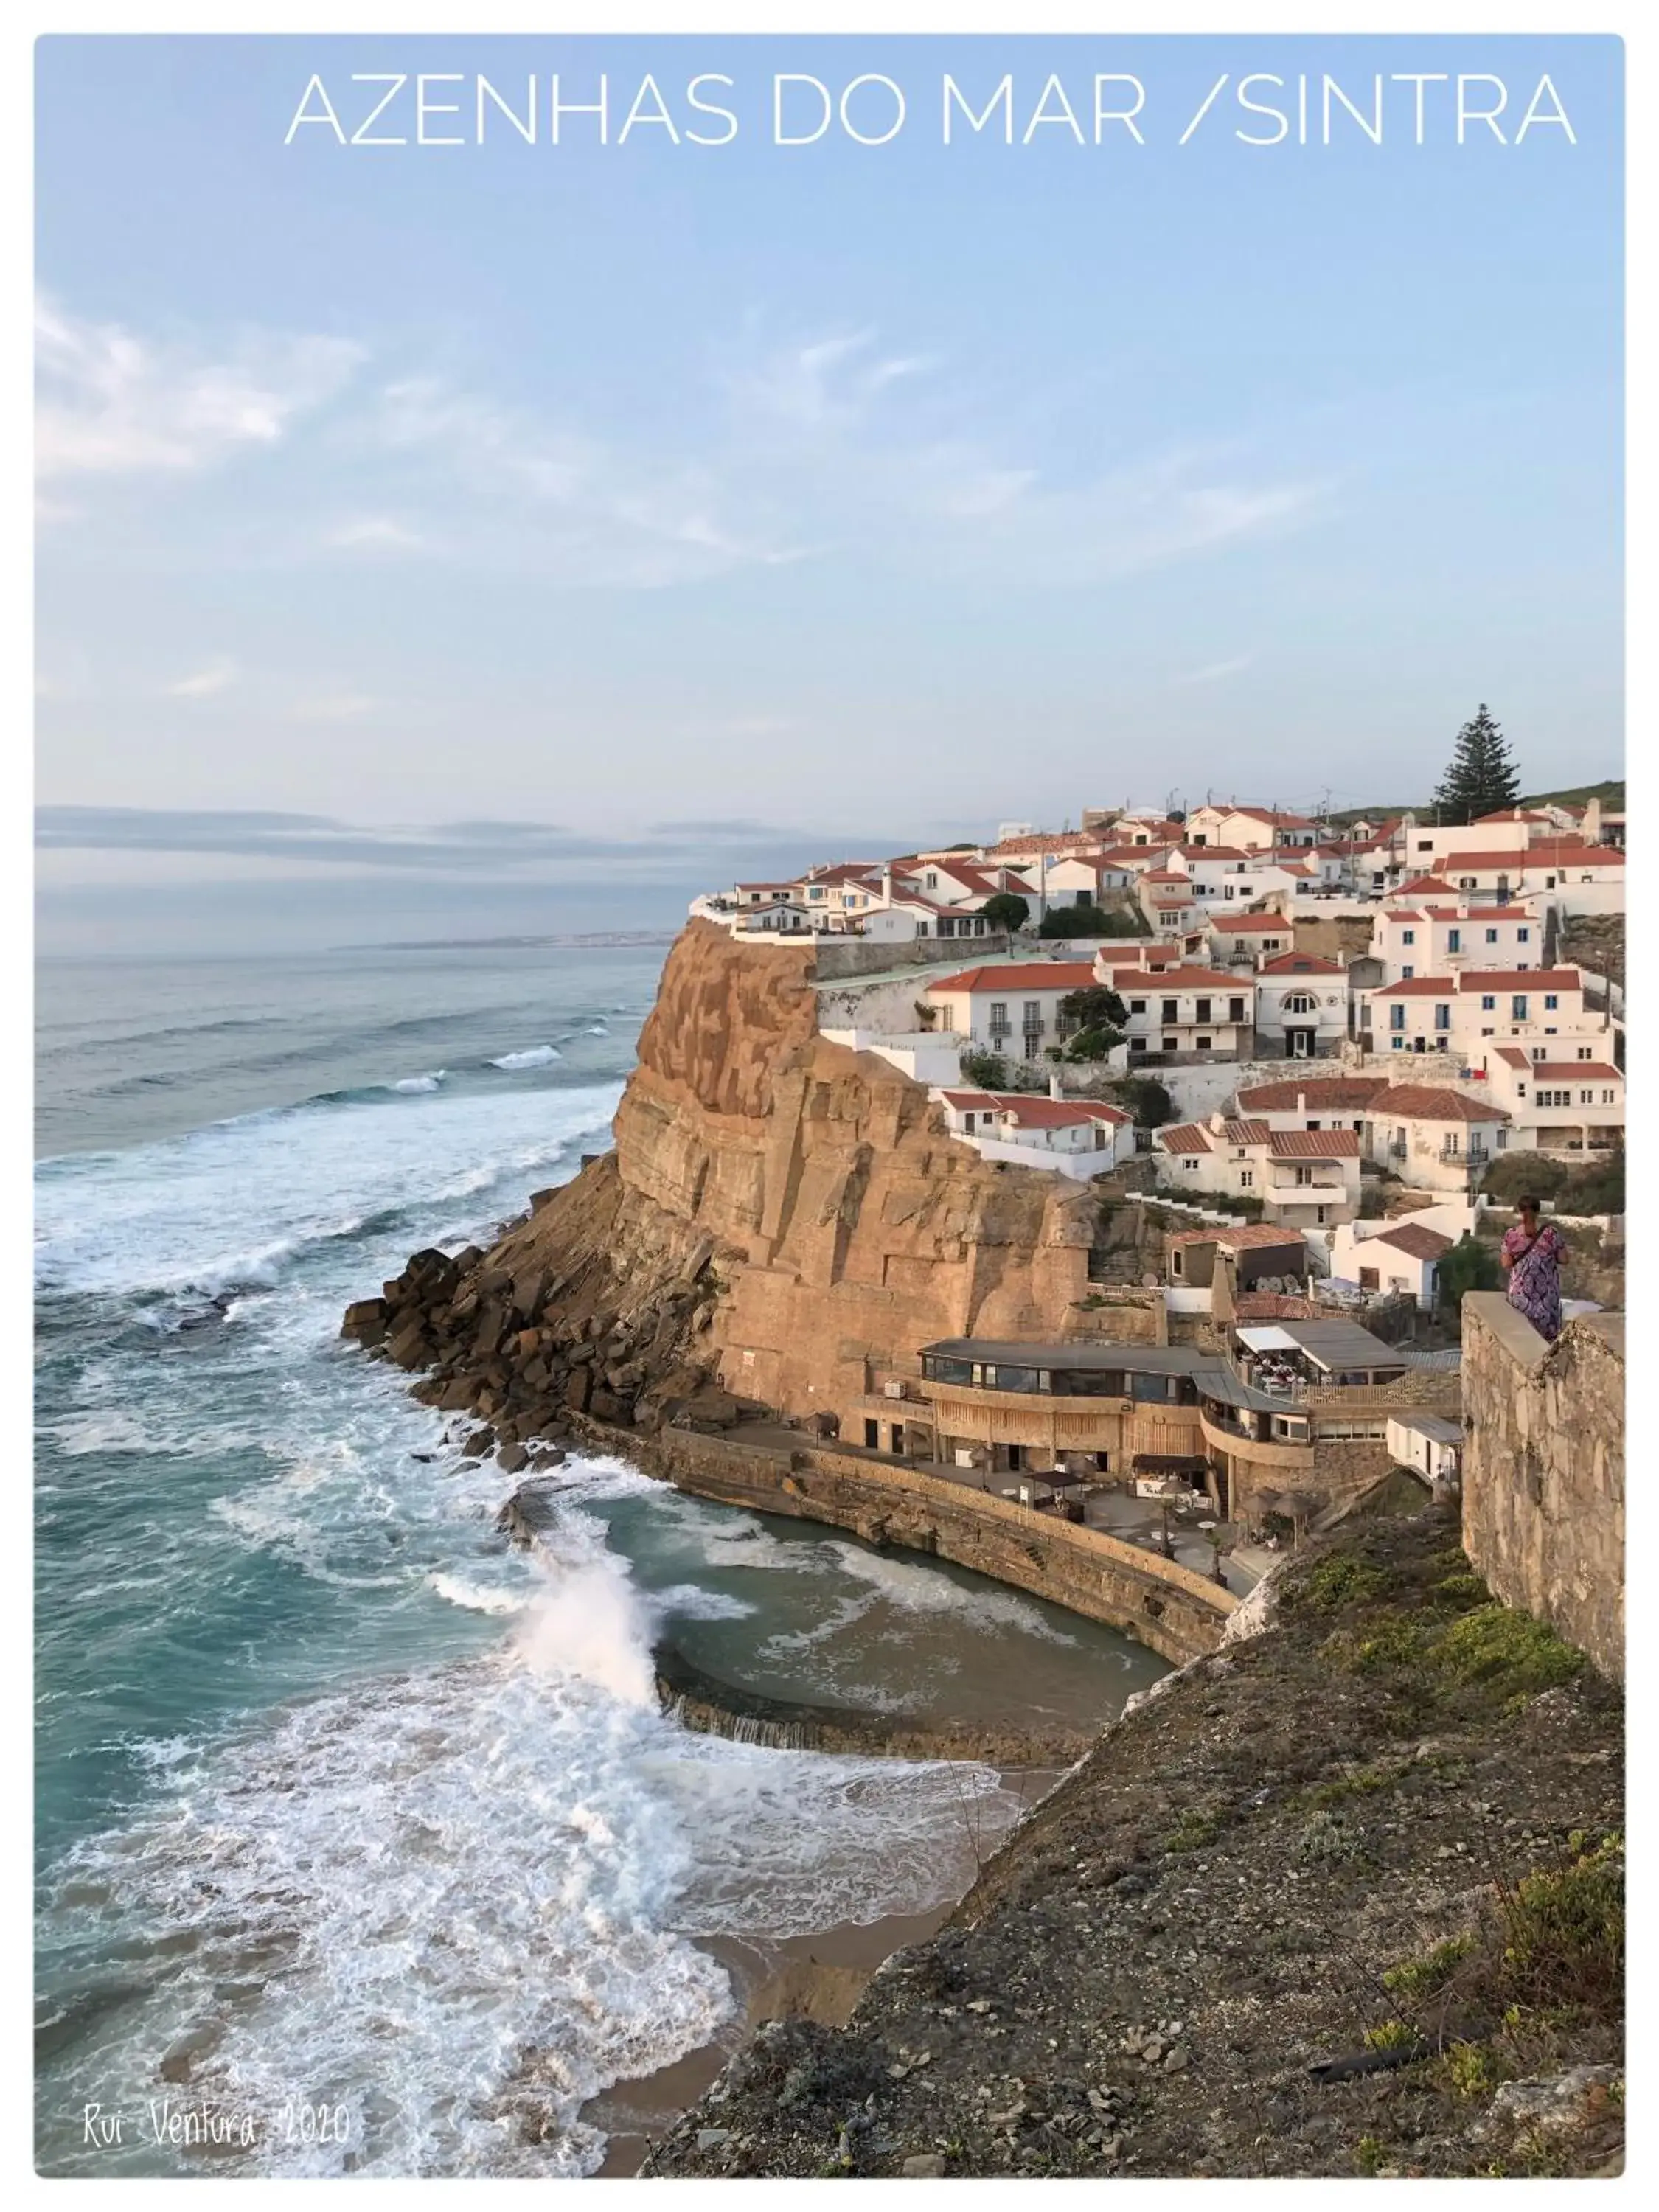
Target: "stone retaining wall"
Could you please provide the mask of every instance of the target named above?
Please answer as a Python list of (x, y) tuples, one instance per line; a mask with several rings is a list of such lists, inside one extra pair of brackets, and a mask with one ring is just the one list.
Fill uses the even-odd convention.
[(1624, 1316), (1607, 1314), (1570, 1322), (1552, 1346), (1498, 1293), (1470, 1293), (1463, 1301), (1463, 1398), (1466, 1435), (1462, 1471), (1462, 1532), (1469, 1559), (1498, 1597), (1545, 1620), (1614, 1680), (1624, 1674)]
[(1237, 1601), (1231, 1593), (1194, 1571), (1105, 1534), (912, 1469), (874, 1462), (805, 1440), (794, 1449), (671, 1429), (650, 1437), (601, 1436), (599, 1441), (689, 1491), (724, 1503), (848, 1528), (870, 1542), (889, 1544), (945, 1559), (1127, 1632), (1176, 1665), (1213, 1650)]

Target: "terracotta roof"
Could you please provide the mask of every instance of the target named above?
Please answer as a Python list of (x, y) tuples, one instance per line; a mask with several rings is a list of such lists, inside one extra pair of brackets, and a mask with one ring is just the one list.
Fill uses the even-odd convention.
[(1339, 963), (1309, 954), (1292, 951), (1275, 956), (1263, 962), (1257, 972), (1262, 975), (1303, 974), (1346, 975), (1346, 971)]
[(1455, 1091), (1427, 1085), (1389, 1085), (1370, 1103), (1374, 1118), (1420, 1119), (1437, 1121), (1506, 1122), (1511, 1118), (1506, 1111), (1488, 1102), (1474, 1100)]
[(1239, 1107), (1248, 1112), (1295, 1109), (1304, 1102), (1309, 1109), (1347, 1109), (1364, 1108), (1379, 1093), (1389, 1088), (1389, 1078), (1380, 1076), (1374, 1078), (1313, 1078), (1284, 1080), (1240, 1090), (1236, 1096)]
[(1525, 1069), (1532, 1066), (1531, 1059), (1523, 1050), (1515, 1047), (1502, 1047), (1497, 1048), (1495, 1056), (1500, 1058), (1511, 1066)]
[(1306, 1297), (1284, 1293), (1272, 1293), (1254, 1289), (1237, 1293), (1234, 1302), (1235, 1320), (1244, 1322), (1283, 1319), (1318, 1319), (1319, 1309)]
[(1257, 1223), (1234, 1226), (1218, 1224), (1200, 1230), (1181, 1232), (1168, 1238), (1170, 1247), (1210, 1243), (1240, 1249), (1267, 1247), (1299, 1246), (1304, 1243), (1301, 1231), (1287, 1225)]
[[(1531, 925), (1536, 922), (1537, 917), (1530, 901), (1523, 899), (1510, 902), (1508, 905), (1486, 908), (1470, 907), (1466, 913), (1456, 908), (1434, 907), (1419, 910), (1415, 918), (1452, 922), (1509, 921)], [(1408, 918), (1396, 913), (1395, 919)]]
[(1115, 970), (1115, 987), (1121, 990), (1121, 978), (1127, 975), (1132, 980), (1155, 972), (1163, 986), (1182, 991), (1199, 991), (1241, 994), (1252, 978), (1246, 975), (1241, 981), (1240, 977), (1200, 967), (1173, 966), (1152, 971), (1133, 969)]
[(1414, 878), (1399, 886), (1396, 890), (1389, 895), (1390, 898), (1408, 895), (1435, 894), (1452, 894), (1455, 887), (1441, 878), (1431, 874)]
[(1160, 1127), (1155, 1133), (1159, 1144), (1167, 1152), (1207, 1152), (1212, 1149), (1208, 1135), (1200, 1126), (1194, 1124)]
[(1279, 827), (1300, 828), (1315, 828), (1318, 825), (1310, 818), (1284, 811), (1253, 805), (1221, 804), (1218, 802), (1204, 811), (1225, 816), (1237, 815)]
[(1096, 981), (1092, 962), (1051, 961), (976, 966), (947, 977), (930, 981), (926, 987), (926, 993), (1013, 991), (1054, 988), (1067, 991), (1090, 987)]
[(1167, 870), (1152, 870), (1146, 872), (1142, 880), (1150, 883), (1187, 883), (1189, 879), (1181, 872)]
[(1511, 822), (1524, 823), (1550, 823), (1553, 818), (1546, 811), (1516, 806), (1492, 812), (1474, 818), (1477, 825)]
[(1252, 915), (1224, 915), (1212, 917), (1208, 926), (1212, 930), (1232, 933), (1267, 932), (1280, 935), (1291, 934), (1292, 924), (1283, 916), (1268, 914)]
[(1624, 1082), (1624, 1074), (1614, 1066), (1601, 1062), (1553, 1063), (1536, 1061), (1528, 1063), (1535, 1078), (1553, 1082), (1577, 1079), (1601, 1082)]
[(1449, 1000), (1455, 994), (1459, 980), (1455, 977), (1411, 977), (1376, 988), (1371, 995), (1375, 997), (1438, 997)]
[(1529, 855), (1526, 848), (1517, 851), (1488, 852), (1476, 851), (1454, 852), (1441, 857), (1436, 864), (1448, 874), (1455, 872), (1478, 873), (1486, 871), (1518, 872), (1528, 865)]
[(1099, 831), (1054, 833), (1036, 832), (1012, 836), (986, 848), (986, 857), (1020, 854), (1073, 853), (1099, 849), (1102, 841)]
[(733, 887), (739, 891), (787, 891), (794, 890), (796, 878), (785, 883), (756, 882), (739, 882)]
[(1268, 1139), (1271, 1158), (1321, 1159), (1358, 1157), (1358, 1133), (1351, 1129), (1323, 1131), (1273, 1131)]
[(1434, 1261), (1451, 1247), (1454, 1240), (1420, 1224), (1406, 1222), (1364, 1242), (1359, 1248), (1362, 1251), (1371, 1243), (1385, 1244), (1421, 1261)]
[(1456, 988), (1464, 992), (1508, 990), (1577, 991), (1583, 986), (1580, 973), (1576, 968), (1486, 971), (1464, 970), (1455, 978)]
[(1206, 844), (1186, 843), (1180, 848), (1183, 856), (1189, 860), (1202, 864), (1215, 860), (1248, 860), (1255, 856), (1244, 848)]
[(1529, 848), (1529, 856), (1535, 864), (1565, 866), (1583, 866), (1626, 865), (1626, 855), (1622, 848), (1599, 845), (1592, 846), (1569, 838), (1537, 840)]
[(945, 1091), (940, 1096), (957, 1110), (1007, 1112), (1020, 1122), (1030, 1127), (1061, 1127), (1102, 1121), (1121, 1124), (1129, 1121), (1128, 1114), (1098, 1101), (1058, 1101), (1038, 1095), (969, 1091)]
[(1226, 1142), (1233, 1146), (1258, 1146), (1267, 1144), (1273, 1133), (1266, 1122), (1259, 1120), (1231, 1118), (1224, 1121), (1222, 1132)]

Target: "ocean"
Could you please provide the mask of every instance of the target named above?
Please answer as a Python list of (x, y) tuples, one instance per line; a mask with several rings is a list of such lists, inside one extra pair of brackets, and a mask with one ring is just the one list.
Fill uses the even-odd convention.
[(553, 1526), (529, 1554), (508, 1550), (493, 1520), (512, 1481), (445, 1443), (446, 1419), (408, 1398), (405, 1378), (338, 1340), (339, 1315), (422, 1246), (479, 1241), (606, 1143), (663, 950), (490, 946), (162, 962), (43, 960), (37, 981), (37, 2164), (48, 2174), (583, 2175), (599, 2167), (605, 2139), (582, 2109), (611, 2084), (649, 2075), (730, 2031), (738, 1996), (710, 1942), (728, 1936), (756, 1946), (935, 1908), (968, 1886), (977, 1850), (1018, 1815), (1020, 1798), (989, 1768), (808, 1754), (689, 1733), (656, 1705), (651, 1651), (665, 1635), (712, 1672), (777, 1692), (960, 1717), (1103, 1720), (1164, 1669), (1140, 1646), (965, 1571), (681, 1495), (613, 1458), (574, 1460)]

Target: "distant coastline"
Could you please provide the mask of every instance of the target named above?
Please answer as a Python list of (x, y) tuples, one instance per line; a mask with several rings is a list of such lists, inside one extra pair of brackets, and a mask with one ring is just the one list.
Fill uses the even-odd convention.
[(606, 931), (538, 935), (511, 935), (362, 942), (331, 948), (337, 951), (418, 951), (459, 950), (610, 948), (672, 944), (678, 933), (678, 928), (665, 927), (653, 930)]

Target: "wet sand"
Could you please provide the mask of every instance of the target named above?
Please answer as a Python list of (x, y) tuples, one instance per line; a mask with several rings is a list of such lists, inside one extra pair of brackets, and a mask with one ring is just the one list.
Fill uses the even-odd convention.
[[(848, 1923), (763, 1945), (732, 1937), (711, 1937), (700, 1946), (727, 1969), (738, 2003), (732, 2016), (710, 2043), (647, 2075), (616, 2083), (583, 2107), (582, 2118), (608, 2134), (607, 2149), (595, 2178), (624, 2178), (635, 2174), (651, 2143), (711, 2086), (732, 2055), (764, 2019), (802, 2016), (831, 2026), (845, 2022), (870, 1976), (894, 1953), (927, 1940), (948, 1917), (960, 1899), (951, 1899), (922, 1915), (891, 1915), (868, 1924)], [(1031, 1769), (1003, 1773), (1005, 1786), (1023, 1796), (1028, 1813), (1060, 1778), (1060, 1770)]]

